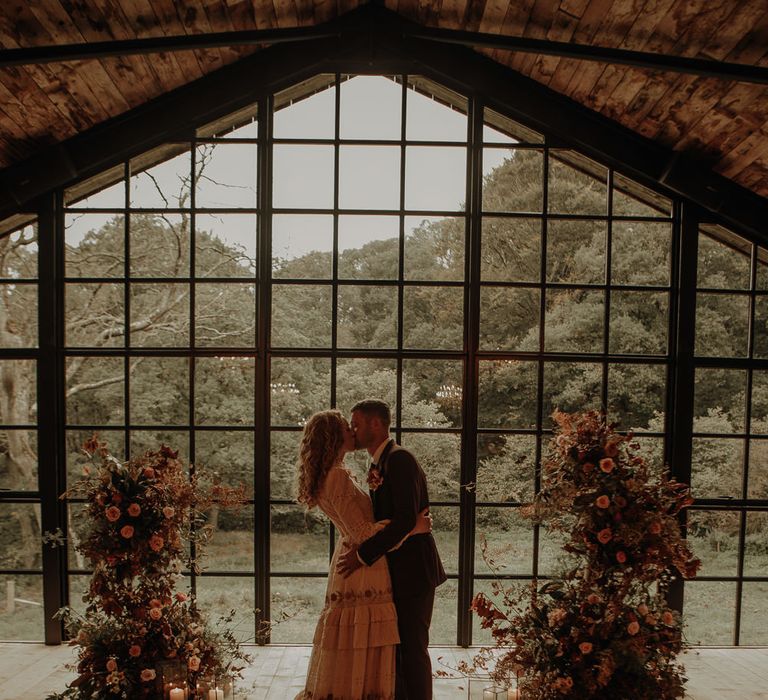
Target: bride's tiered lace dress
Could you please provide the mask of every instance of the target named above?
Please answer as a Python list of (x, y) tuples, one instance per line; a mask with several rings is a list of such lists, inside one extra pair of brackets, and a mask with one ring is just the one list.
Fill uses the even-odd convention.
[(296, 700), (392, 700), (394, 696), (396, 646), (399, 642), (396, 614), (392, 598), (391, 584), (386, 558), (382, 557), (370, 567), (362, 566), (346, 579), (336, 573), (336, 564), (341, 553), (369, 538), (385, 525), (374, 522), (371, 501), (345, 468), (338, 466), (329, 471), (318, 498), (318, 505), (339, 530), (340, 537), (331, 562), (325, 602), (315, 633), (305, 689)]

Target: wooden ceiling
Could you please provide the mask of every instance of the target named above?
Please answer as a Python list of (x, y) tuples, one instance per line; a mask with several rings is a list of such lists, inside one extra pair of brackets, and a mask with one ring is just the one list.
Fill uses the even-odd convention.
[[(528, 53), (479, 48), (479, 52), (666, 147), (683, 152), (754, 193), (768, 198), (768, 85)], [(387, 0), (381, 5), (422, 26), (565, 42), (764, 66), (768, 65), (768, 2), (762, 0), (465, 0)], [(84, 60), (0, 67), (0, 169), (19, 163), (60, 142), (258, 50), (254, 45), (108, 57)], [(0, 6), (0, 45), (5, 49), (274, 28), (305, 27), (328, 21), (362, 4), (353, 0), (110, 0), (5, 0)]]

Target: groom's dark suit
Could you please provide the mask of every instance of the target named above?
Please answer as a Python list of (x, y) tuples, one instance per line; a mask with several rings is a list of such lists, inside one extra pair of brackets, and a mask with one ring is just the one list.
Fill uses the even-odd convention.
[(414, 527), (418, 514), (430, 505), (425, 474), (413, 454), (391, 440), (382, 453), (378, 465), (383, 481), (375, 491), (371, 491), (375, 520), (391, 520), (385, 528), (359, 546), (358, 555), (368, 566), (386, 553), (389, 567), (401, 641), (398, 658), (397, 700), (429, 700), (432, 696), (431, 662), (427, 651), (435, 588), (447, 579), (431, 533), (411, 536), (398, 548), (390, 552)]

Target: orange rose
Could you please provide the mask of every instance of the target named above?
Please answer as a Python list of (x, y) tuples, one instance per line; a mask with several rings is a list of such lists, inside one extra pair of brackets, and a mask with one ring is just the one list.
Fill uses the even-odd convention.
[(615, 465), (612, 459), (608, 457), (600, 460), (599, 465), (601, 470), (605, 473), (609, 473), (613, 470)]
[(627, 631), (630, 635), (634, 636), (640, 631), (640, 627), (638, 621), (631, 621), (627, 627)]
[(592, 605), (595, 605), (601, 602), (601, 598), (598, 594), (594, 593), (590, 593), (587, 598), (587, 602)]
[(665, 625), (670, 626), (674, 625), (674, 619), (673, 614), (669, 611), (665, 611), (662, 615), (662, 621)]
[(165, 506), (162, 510), (164, 516), (168, 519), (174, 518), (173, 517), (175, 513), (175, 509), (171, 506)]
[(127, 513), (133, 517), (138, 517), (141, 512), (141, 508), (139, 504), (135, 503), (132, 503), (128, 506)]
[(627, 557), (626, 553), (620, 550), (616, 552), (616, 559), (618, 562), (623, 564), (627, 561)]
[(143, 476), (147, 478), (154, 478), (155, 476), (155, 470), (151, 467), (145, 467), (142, 471)]
[(600, 495), (595, 501), (596, 506), (602, 509), (607, 509), (610, 505), (610, 498), (606, 495)]
[(154, 598), (149, 601), (150, 608), (158, 608), (162, 607), (162, 602), (158, 599)]
[(158, 607), (154, 607), (150, 609), (149, 614), (150, 618), (156, 621), (162, 618), (162, 609)]
[(113, 505), (106, 509), (105, 514), (108, 521), (112, 522), (116, 522), (121, 517), (121, 513), (120, 509)]
[(593, 646), (591, 643), (587, 642), (583, 642), (579, 644), (579, 648), (580, 652), (584, 655), (591, 653)]
[(111, 658), (106, 662), (106, 669), (110, 672), (114, 672), (117, 668), (117, 664), (115, 660)]
[(121, 494), (117, 492), (113, 492), (112, 497), (112, 502), (116, 504), (119, 504), (122, 500), (122, 496)]
[(188, 666), (189, 670), (194, 671), (198, 671), (200, 666), (201, 661), (199, 657), (195, 656), (191, 656), (188, 661)]
[(149, 542), (150, 547), (153, 551), (158, 552), (163, 548), (164, 544), (164, 539), (160, 536), (155, 534), (150, 537)]
[(589, 462), (585, 462), (583, 465), (583, 469), (585, 473), (589, 473), (593, 471), (595, 467), (594, 463)]
[(123, 538), (128, 539), (132, 538), (134, 534), (134, 530), (133, 526), (126, 525), (121, 528), (120, 533)]
[(618, 448), (617, 443), (613, 441), (610, 441), (605, 444), (604, 449), (605, 454), (609, 457), (615, 457), (618, 453)]
[(129, 656), (133, 657), (134, 658), (139, 657), (141, 654), (141, 648), (139, 645), (133, 644), (129, 649)]
[(175, 595), (176, 600), (180, 602), (183, 602), (187, 600), (187, 596), (185, 593), (181, 592), (177, 592)]
[(657, 521), (652, 521), (648, 528), (649, 532), (654, 535), (659, 535), (662, 529), (661, 524)]
[(610, 528), (604, 528), (598, 533), (597, 537), (598, 541), (602, 544), (607, 544), (612, 538), (612, 533)]
[(145, 668), (141, 672), (140, 677), (143, 682), (148, 682), (155, 679), (156, 673), (154, 669)]
[(645, 603), (641, 603), (638, 607), (637, 609), (640, 614), (640, 615), (644, 616), (648, 615), (649, 611), (648, 607)]

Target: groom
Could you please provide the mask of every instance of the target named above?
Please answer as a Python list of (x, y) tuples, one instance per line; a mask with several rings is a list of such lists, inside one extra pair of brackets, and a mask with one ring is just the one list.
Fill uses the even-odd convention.
[(385, 528), (340, 558), (337, 569), (345, 577), (363, 565), (370, 566), (383, 555), (387, 556), (401, 640), (397, 660), (396, 700), (430, 700), (432, 696), (432, 670), (428, 652), (429, 634), (436, 587), (447, 579), (431, 533), (411, 536), (398, 548), (390, 552), (413, 528), (418, 514), (430, 505), (425, 474), (412, 453), (397, 444), (389, 435), (391, 416), (388, 404), (378, 399), (367, 399), (356, 404), (352, 409), (350, 425), (355, 434), (355, 449), (367, 449), (373, 461), (368, 478), (375, 520), (391, 520)]

